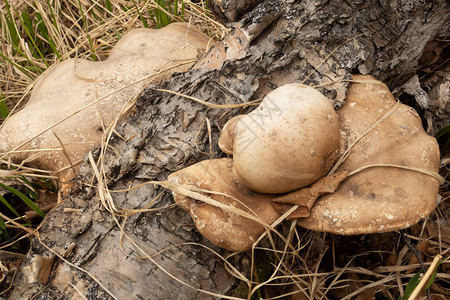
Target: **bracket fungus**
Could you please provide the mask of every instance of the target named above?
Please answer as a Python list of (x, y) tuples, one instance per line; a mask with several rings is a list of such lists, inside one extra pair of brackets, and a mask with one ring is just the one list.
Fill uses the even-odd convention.
[[(369, 76), (355, 76), (347, 94), (346, 103), (336, 114), (327, 99), (316, 90), (302, 85), (289, 85), (278, 88), (267, 95), (259, 107), (247, 115), (234, 117), (225, 126), (219, 139), (219, 146), (225, 153), (233, 155), (233, 159), (228, 158), (204, 161), (174, 173), (168, 177), (175, 199), (184, 209), (189, 211), (199, 231), (214, 244), (232, 251), (241, 251), (249, 249), (262, 233), (282, 218), (297, 218), (297, 224), (309, 229), (347, 235), (392, 231), (407, 227), (426, 217), (434, 210), (441, 178), (438, 173), (439, 149), (436, 140), (425, 133), (418, 115), (412, 108), (396, 102), (386, 85)], [(240, 208), (240, 213), (232, 210)]]
[[(236, 179), (231, 158), (223, 158), (221, 159), (205, 160), (169, 175), (168, 180), (176, 202), (184, 209), (189, 212), (199, 232), (214, 244), (226, 249), (238, 252), (247, 250), (264, 231), (265, 227), (270, 226), (280, 215), (274, 208), (271, 203), (273, 196), (251, 192), (239, 183)], [(204, 193), (209, 197), (202, 197)]]
[(175, 72), (185, 72), (191, 67), (201, 53), (206, 51), (211, 38), (186, 23), (173, 23), (161, 29), (135, 29), (125, 35), (112, 50), (108, 59), (101, 62), (95, 62), (78, 59), (68, 59), (51, 68), (35, 83), (30, 99), (23, 109), (10, 117), (0, 128), (0, 152), (8, 154), (16, 161), (26, 161), (33, 165), (43, 169), (58, 172), (59, 182), (66, 182), (76, 175), (78, 167), (76, 166), (86, 152), (100, 145), (104, 130), (114, 123), (132, 100), (150, 83), (158, 84)]
[(354, 81), (349, 88), (344, 106), (337, 112), (340, 118), (343, 139), (344, 149), (355, 143), (347, 153), (342, 153), (346, 158), (341, 164), (336, 166), (336, 171), (347, 171), (350, 175), (336, 192), (320, 197), (311, 210), (309, 217), (298, 219), (297, 224), (309, 229), (347, 235), (392, 231), (408, 227), (427, 217), (435, 208), (441, 178), (438, 173), (440, 157), (439, 148), (436, 140), (424, 131), (420, 117), (411, 107), (396, 102), (386, 85), (370, 76), (354, 76)]

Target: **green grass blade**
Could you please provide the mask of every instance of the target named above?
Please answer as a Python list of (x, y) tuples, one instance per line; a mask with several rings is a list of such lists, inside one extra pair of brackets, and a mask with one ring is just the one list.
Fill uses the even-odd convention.
[(33, 34), (33, 39), (35, 36), (33, 29), (33, 18), (29, 15), (27, 11), (23, 11), (20, 16), (22, 25), (25, 27)]
[(7, 61), (13, 65), (17, 68), (28, 77), (33, 80), (34, 80), (34, 77), (31, 75), (30, 74), (27, 69), (19, 65), (11, 60), (0, 52), (0, 57)]
[(24, 66), (25, 69), (32, 70), (40, 74), (44, 72), (43, 71), (40, 67), (35, 64), (33, 60), (28, 57), (20, 48), (13, 45), (13, 47), (17, 52), (19, 55), (26, 59), (26, 61), (31, 65), (29, 66)]
[[(43, 54), (39, 48), (32, 34), (32, 31), (30, 31), (30, 27), (29, 29), (26, 22), (21, 16), (20, 21), (22, 23), (23, 27), (26, 32), (28, 36), (28, 37), (39, 56), (45, 64), (48, 69), (49, 65)], [(31, 26), (30, 26), (31, 28), (33, 27)]]
[(13, 214), (20, 218), (21, 216), (13, 207), (4, 197), (0, 195), (0, 202), (4, 204)]
[(12, 15), (10, 6), (9, 5), (8, 0), (5, 0), (6, 10), (7, 14), (5, 17), (6, 24), (11, 39), (11, 43), (16, 46), (19, 46), (20, 40), (20, 36), (14, 22), (14, 19)]
[(2, 217), (0, 217), (0, 229), (6, 230), (6, 225)]
[[(3, 218), (0, 217), (0, 236), (2, 236), (4, 240), (11, 242), (13, 241), (11, 237), (10, 236), (7, 231), (6, 224), (3, 219)], [(15, 250), (19, 249), (19, 246), (15, 244), (14, 244), (10, 246), (10, 247)]]
[(45, 217), (45, 215), (39, 207), (28, 197), (19, 191), (2, 183), (0, 183), (0, 186), (9, 191), (17, 196), (34, 211), (40, 216), (43, 217)]
[[(437, 271), (437, 267), (436, 270), (431, 277), (425, 287), (424, 290), (429, 289), (433, 282), (434, 282), (437, 275), (438, 269)], [(444, 257), (439, 261), (438, 266), (439, 266), (447, 259)]]
[(6, 240), (10, 241), (12, 240), (7, 231), (6, 224), (3, 219), (4, 218), (0, 217), (0, 235), (4, 237)]
[[(54, 12), (54, 4), (52, 5), (49, 0), (45, 0), (47, 1), (48, 8), (50, 12), (50, 19), (52, 24), (57, 32), (59, 32), (58, 20), (57, 19)], [(45, 37), (50, 46), (55, 54), (60, 58), (60, 56), (55, 43), (51, 37), (51, 36), (47, 27), (47, 33), (46, 37)]]
[(148, 24), (145, 19), (142, 15), (139, 9), (139, 8), (136, 3), (135, 0), (132, 0), (133, 3), (138, 14), (141, 21), (142, 22), (144, 27), (147, 28), (149, 27)]
[(157, 9), (153, 9), (153, 13), (149, 14), (154, 17), (154, 20), (156, 24), (156, 28), (161, 28), (161, 22), (160, 17), (161, 11)]
[(59, 29), (57, 20), (55, 15), (53, 6), (51, 5), (49, 0), (46, 0), (48, 7), (50, 11), (51, 19), (54, 26), (57, 31), (58, 33), (59, 31)]
[(154, 9), (155, 21), (157, 25), (157, 28), (161, 28), (166, 26), (171, 23), (171, 19), (170, 18), (165, 12), (165, 11), (169, 12), (169, 6), (167, 5), (165, 0), (156, 0), (155, 3), (162, 9)]
[(174, 10), (173, 12), (175, 16), (178, 16), (178, 5), (179, 1), (178, 0), (174, 0)]
[(118, 40), (119, 40), (123, 37), (122, 36), (119, 31), (118, 31), (115, 29), (113, 29), (114, 33)]
[[(52, 53), (54, 53), (58, 58), (62, 58), (57, 48), (55, 43), (51, 37), (49, 33), (49, 31), (40, 13), (36, 13), (36, 18), (37, 22), (36, 24), (39, 32), (41, 36), (45, 38), (45, 42), (50, 48)], [(49, 51), (47, 50), (43, 50), (44, 53)]]
[[(176, 17), (177, 16), (181, 17), (181, 20), (184, 21), (184, 2), (181, 0), (175, 0), (174, 3), (174, 8), (173, 13)], [(181, 2), (181, 6), (180, 8), (180, 4)]]
[(41, 188), (41, 189), (54, 192), (57, 192), (57, 190), (55, 186), (50, 179), (36, 177), (35, 180), (34, 185), (38, 184)]
[(88, 13), (90, 13), (95, 20), (97, 21), (101, 19), (100, 16), (99, 18), (95, 12), (95, 9), (99, 9), (98, 8), (97, 4), (95, 7), (94, 5), (94, 8), (89, 10)]
[(38, 199), (38, 195), (36, 191), (36, 189), (33, 184), (33, 183), (28, 180), (25, 176), (21, 176), (17, 177), (19, 178), (28, 185), (29, 189), (29, 191), (28, 192), (30, 197), (36, 201)]
[(438, 139), (445, 135), (446, 133), (450, 132), (450, 124), (447, 125), (442, 128), (435, 134), (435, 138)]
[[(33, 72), (34, 73), (42, 74), (43, 72), (43, 71), (40, 67), (35, 64), (33, 60), (28, 57), (20, 48), (15, 46), (16, 45), (12, 45), (13, 47), (21, 57), (25, 58), (26, 60), (30, 65), (21, 67), (21, 70), (29, 70)], [(13, 64), (17, 66), (19, 64), (17, 64), (15, 63)], [(4, 58), (5, 56), (0, 53)], [(12, 62), (12, 61), (8, 59), (8, 61)], [(33, 79), (32, 75), (30, 78), (32, 78)]]
[(184, 16), (185, 14), (185, 8), (183, 0), (181, 6), (181, 11), (180, 15), (181, 17), (181, 21), (184, 22), (185, 20)]
[(417, 286), (420, 280), (420, 271), (419, 271), (412, 277), (406, 286), (404, 295), (400, 298), (398, 299), (403, 300), (407, 300), (413, 292), (414, 290)]
[(3, 93), (0, 93), (0, 115), (3, 119), (7, 118), (10, 112), (6, 104), (4, 99), (6, 98)]
[(425, 290), (429, 288), (435, 280), (437, 273), (437, 271), (435, 271), (429, 280), (427, 284), (424, 289)]
[[(164, 27), (171, 23), (170, 17), (163, 11), (161, 11), (161, 15), (162, 27)], [(165, 1), (163, 0), (160, 1), (162, 5), (160, 6), (166, 11), (168, 11), (168, 6), (167, 6)]]
[(112, 12), (112, 5), (110, 1), (111, 0), (106, 0), (105, 2), (105, 6), (108, 11), (111, 12)]
[(98, 59), (93, 48), (93, 43), (91, 37), (90, 37), (87, 23), (87, 19), (84, 11), (80, 0), (77, 0), (78, 3), (80, 11), (82, 14), (82, 18), (86, 32), (86, 36), (87, 36), (90, 47), (91, 52), (91, 56), (93, 60), (94, 61), (98, 61)]

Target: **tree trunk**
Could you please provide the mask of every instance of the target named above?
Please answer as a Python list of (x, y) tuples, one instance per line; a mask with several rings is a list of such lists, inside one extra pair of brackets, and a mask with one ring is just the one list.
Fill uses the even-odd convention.
[[(429, 55), (438, 63), (449, 34), (449, 6), (447, 1), (396, 0), (336, 1), (307, 0), (303, 1), (249, 1), (248, 11), (226, 13), (234, 7), (223, 5), (231, 1), (212, 1), (217, 12), (223, 20), (233, 21), (233, 33), (206, 56), (187, 73), (179, 74), (163, 84), (162, 88), (194, 97), (216, 104), (234, 104), (260, 98), (282, 84), (300, 82), (319, 87), (320, 91), (332, 100), (336, 107), (343, 103), (348, 79), (355, 73), (369, 74), (388, 84), (391, 90), (399, 87), (420, 71), (424, 54)], [(173, 246), (149, 259), (141, 259), (142, 254), (124, 236), (121, 240), (120, 230), (110, 214), (101, 205), (95, 188), (90, 186), (94, 175), (87, 159), (81, 171), (79, 189), (65, 202), (50, 213), (39, 231), (42, 241), (57, 253), (62, 254), (70, 243), (77, 244), (69, 261), (89, 272), (118, 299), (203, 299), (214, 298), (197, 289), (219, 294), (235, 295), (239, 281), (227, 273), (222, 262), (214, 253), (199, 245), (182, 243), (201, 243), (223, 254), (226, 253), (212, 245), (197, 232), (188, 214), (173, 204), (171, 193), (153, 185), (146, 185), (135, 190), (112, 194), (115, 205), (124, 209), (142, 208), (154, 198), (159, 197), (150, 208), (163, 208), (152, 212), (143, 212), (127, 217), (124, 227), (125, 232), (150, 255)], [(234, 115), (246, 112), (248, 108), (233, 109), (211, 108), (175, 94), (147, 89), (137, 101), (136, 109), (126, 122), (119, 126), (105, 157), (105, 168), (109, 190), (119, 190), (137, 186), (149, 180), (165, 180), (170, 173), (204, 159), (223, 156), (217, 147), (218, 134), (224, 123)], [(26, 299), (39, 293), (39, 299), (75, 299), (81, 293), (89, 299), (108, 299), (112, 297), (88, 275), (57, 259), (48, 286), (27, 283), (23, 275), (18, 278), (11, 299)], [(34, 238), (30, 255), (51, 256), (50, 252), (38, 240)], [(249, 257), (245, 253), (233, 258), (240, 271), (248, 272)], [(448, 102), (447, 107), (431, 113), (431, 120), (448, 118)], [(425, 109), (436, 105), (431, 102), (419, 104)], [(432, 52), (426, 47), (434, 42)], [(241, 15), (240, 22), (234, 22)], [(126, 219), (120, 218), (121, 225)]]

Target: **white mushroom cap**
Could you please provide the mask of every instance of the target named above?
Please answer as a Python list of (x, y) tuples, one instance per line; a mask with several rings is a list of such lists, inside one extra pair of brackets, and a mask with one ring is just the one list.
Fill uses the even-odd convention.
[(304, 85), (296, 84), (289, 84), (278, 88), (268, 94), (258, 108), (240, 119), (236, 125), (233, 149), (233, 156), (236, 173), (240, 182), (254, 191), (265, 193), (284, 193), (307, 186), (317, 180), (328, 172), (338, 156), (340, 135), (339, 122), (337, 115), (328, 99), (315, 89)]

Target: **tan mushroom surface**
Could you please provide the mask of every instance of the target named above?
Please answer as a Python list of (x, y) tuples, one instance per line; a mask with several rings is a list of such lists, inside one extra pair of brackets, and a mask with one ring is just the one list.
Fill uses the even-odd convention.
[[(438, 173), (439, 149), (436, 140), (424, 132), (419, 115), (410, 107), (396, 102), (386, 85), (369, 76), (355, 76), (348, 92), (345, 105), (338, 111), (340, 130), (332, 137), (325, 132), (330, 125), (324, 119), (311, 117), (318, 128), (304, 131), (299, 130), (307, 118), (316, 114), (312, 107), (319, 106), (318, 110), (330, 123), (335, 121), (327, 109), (320, 109), (320, 100), (301, 106), (291, 102), (288, 116), (293, 115), (292, 119), (279, 116), (287, 106), (282, 105), (285, 99), (300, 99), (299, 92), (315, 95), (310, 89), (299, 85), (287, 92), (282, 87), (268, 94), (270, 102), (261, 104), (260, 108), (245, 116), (238, 116), (230, 120), (224, 127), (218, 144), (224, 152), (234, 155), (233, 159), (228, 158), (204, 161), (170, 175), (169, 182), (195, 191), (198, 187), (212, 192), (206, 194), (218, 202), (228, 204), (248, 212), (254, 211), (263, 223), (270, 224), (292, 208), (292, 204), (297, 205), (290, 218), (297, 218), (297, 224), (308, 229), (346, 235), (392, 231), (410, 226), (427, 217), (435, 208), (440, 180)], [(255, 240), (264, 232), (264, 226), (244, 215), (199, 201), (198, 196), (174, 192), (174, 198), (185, 210), (189, 211), (199, 231), (214, 244), (232, 251), (241, 251), (250, 249)], [(290, 173), (303, 172), (309, 174), (310, 160), (314, 161), (315, 156), (302, 155), (298, 160), (297, 153), (308, 153), (322, 141), (313, 134), (322, 135), (336, 143), (340, 143), (340, 154), (336, 145), (321, 153), (325, 163), (331, 152), (333, 165), (338, 156), (347, 157), (337, 162), (328, 175), (323, 174), (331, 169), (331, 164), (324, 170), (320, 168), (320, 179), (307, 186), (288, 193), (276, 194), (271, 193), (289, 179), (289, 174), (277, 171), (288, 166), (295, 169)], [(238, 159), (243, 157), (248, 159), (247, 169), (269, 181), (264, 182), (266, 194), (251, 191), (256, 189), (240, 176)], [(313, 142), (295, 143), (295, 137), (300, 131), (305, 139)], [(291, 153), (283, 150), (288, 146), (292, 146)], [(247, 137), (241, 138), (244, 131), (250, 132)], [(281, 91), (282, 97), (271, 97)], [(297, 182), (300, 175), (293, 177)], [(239, 146), (245, 143), (245, 149)]]
[(298, 189), (309, 185), (323, 176), (329, 171), (338, 157), (340, 138), (339, 120), (329, 100), (314, 88), (299, 84), (289, 84), (280, 87), (267, 94), (260, 105), (254, 110), (237, 121), (235, 127), (233, 149), (233, 159), (236, 172), (239, 182), (255, 191), (263, 193), (283, 193)]
[[(419, 115), (409, 106), (399, 104), (390, 115), (353, 146), (348, 157), (336, 171), (346, 171), (350, 173), (361, 168), (369, 167), (347, 178), (336, 192), (320, 197), (315, 203), (308, 218), (299, 218), (296, 224), (309, 229), (347, 235), (391, 231), (408, 227), (427, 217), (435, 209), (440, 181), (430, 173), (438, 173), (439, 159), (439, 149), (436, 140), (425, 133)], [(344, 150), (376, 122), (396, 106), (396, 102), (386, 85), (369, 76), (354, 76), (356, 83), (352, 83), (347, 93), (346, 104), (338, 111), (343, 135)], [(371, 165), (387, 165), (371, 167)]]
[[(214, 244), (218, 246), (232, 251), (239, 252), (250, 249), (252, 245), (264, 231), (264, 224), (272, 224), (280, 215), (273, 207), (271, 201), (274, 195), (267, 195), (252, 192), (240, 185), (236, 179), (233, 168), (233, 162), (231, 158), (224, 158), (220, 159), (206, 160), (171, 174), (167, 179), (171, 185), (195, 191), (199, 188), (203, 190), (198, 192), (220, 203), (230, 206), (255, 217), (259, 222), (241, 215), (236, 211), (211, 205), (199, 200), (194, 200), (195, 196), (189, 197), (178, 192), (173, 192), (175, 201), (184, 209), (189, 212), (199, 232)], [(209, 193), (204, 191), (213, 191)]]
[(237, 115), (228, 121), (225, 125), (221, 131), (218, 143), (219, 148), (225, 153), (230, 155), (234, 154), (233, 153), (234, 140), (236, 124), (246, 115)]
[[(280, 87), (267, 95), (257, 109), (247, 115), (234, 117), (224, 126), (219, 141), (219, 146), (226, 154), (233, 154), (233, 159), (227, 158), (203, 161), (194, 165), (171, 174), (168, 179), (173, 192), (175, 201), (190, 214), (200, 232), (213, 243), (223, 248), (238, 252), (250, 249), (252, 245), (264, 231), (264, 225), (269, 225), (278, 219), (281, 215), (271, 201), (273, 199), (283, 200), (278, 193), (291, 191), (304, 187), (317, 180), (328, 172), (338, 157), (339, 151), (340, 134), (338, 118), (330, 102), (319, 92), (305, 85), (293, 84)], [(332, 192), (331, 181), (323, 180), (320, 185), (301, 194), (303, 200), (296, 214), (304, 216), (308, 213), (316, 198), (323, 193)], [(180, 188), (194, 192), (199, 188), (210, 192), (200, 191), (201, 195), (206, 195), (217, 201), (240, 209), (251, 216), (241, 214), (207, 203), (197, 195), (179, 192)], [(294, 193), (297, 201), (300, 194)], [(260, 222), (250, 217), (256, 217)]]
[[(95, 62), (79, 59), (68, 59), (51, 68), (36, 82), (29, 101), (22, 110), (11, 116), (0, 128), (0, 153), (16, 151), (11, 157), (16, 161), (30, 160), (33, 165), (46, 170), (57, 171), (69, 169), (58, 174), (61, 182), (67, 181), (74, 176), (79, 168), (70, 169), (68, 157), (73, 165), (79, 163), (85, 153), (99, 145), (105, 128), (112, 124), (127, 102), (136, 97), (148, 83), (159, 83), (175, 72), (183, 72), (189, 69), (201, 53), (205, 52), (210, 39), (197, 29), (184, 23), (175, 23), (161, 29), (135, 29), (124, 36), (111, 51), (109, 58), (101, 62)], [(69, 116), (71, 117), (49, 130), (52, 125)], [(63, 143), (67, 155), (59, 150), (47, 150), (56, 148), (61, 149)], [(19, 152), (21, 150), (39, 150), (39, 153)], [(87, 109), (81, 109), (89, 105)]]

